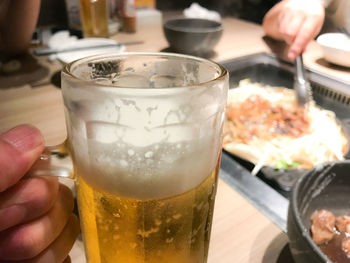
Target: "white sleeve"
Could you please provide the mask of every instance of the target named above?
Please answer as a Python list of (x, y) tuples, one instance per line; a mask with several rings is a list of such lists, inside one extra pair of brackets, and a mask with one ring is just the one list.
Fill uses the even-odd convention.
[(336, 26), (340, 27), (344, 27), (348, 30), (350, 31), (350, 1), (348, 0), (333, 0), (327, 11), (326, 11), (331, 19), (332, 19)]
[(333, 0), (320, 0), (324, 7), (326, 8), (331, 4)]

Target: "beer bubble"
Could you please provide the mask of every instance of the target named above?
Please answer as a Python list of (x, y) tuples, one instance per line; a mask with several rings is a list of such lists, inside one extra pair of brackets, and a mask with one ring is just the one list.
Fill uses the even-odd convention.
[(201, 209), (203, 206), (203, 202), (200, 202), (200, 203), (196, 205), (196, 209), (198, 210), (202, 210)]
[(167, 238), (166, 241), (166, 243), (172, 243), (174, 239), (175, 238)]
[(139, 235), (142, 239), (147, 238), (151, 235), (151, 234), (156, 233), (160, 230), (159, 229), (158, 227), (154, 228), (152, 227), (151, 229), (147, 230), (138, 230), (137, 235), (138, 237)]
[(120, 239), (120, 235), (113, 235), (113, 240), (117, 240)]
[(128, 162), (125, 160), (120, 160), (120, 165), (123, 167), (127, 167), (128, 166)]
[(162, 221), (158, 219), (155, 219), (155, 224), (156, 226), (160, 226), (162, 223)]
[(179, 158), (173, 155), (167, 154), (166, 154), (160, 158), (162, 158), (162, 161), (167, 162), (165, 163), (171, 164), (175, 162), (175, 161)]
[(198, 226), (198, 228), (192, 230), (192, 235), (195, 236), (196, 236), (203, 226), (202, 224)]
[(154, 154), (153, 153), (152, 151), (149, 151), (145, 153), (145, 158), (152, 158)]
[(147, 159), (146, 162), (147, 165), (149, 166), (153, 165), (154, 161), (155, 160), (149, 159)]
[(151, 229), (152, 232), (150, 233), (157, 233), (159, 231), (159, 227), (156, 227)]
[(176, 215), (175, 213), (172, 217), (177, 220), (178, 219), (182, 217), (182, 215), (178, 213)]
[(135, 153), (135, 151), (131, 149), (129, 149), (128, 152), (128, 154), (130, 157), (134, 155)]
[(116, 213), (113, 213), (113, 216), (117, 218), (120, 218), (121, 216), (122, 215), (118, 212), (114, 212)]

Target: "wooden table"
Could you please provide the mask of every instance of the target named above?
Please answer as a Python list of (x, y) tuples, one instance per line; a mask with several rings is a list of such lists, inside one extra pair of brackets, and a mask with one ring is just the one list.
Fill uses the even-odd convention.
[[(259, 262), (268, 263), (279, 262), (288, 263), (279, 259), (281, 252), (287, 241), (286, 235), (266, 217), (233, 189), (220, 179), (217, 194), (208, 263), (226, 263), (230, 262), (239, 263), (255, 263)], [(0, 80), (0, 132), (22, 123), (29, 123), (38, 127), (42, 132), (48, 145), (58, 144), (65, 139), (66, 134), (61, 93), (60, 89), (49, 83), (30, 85), (22, 85), (15, 87), (8, 85), (5, 89), (2, 84), (4, 79)], [(218, 61), (258, 52), (270, 52), (270, 47), (263, 38), (263, 32), (260, 26), (250, 23), (227, 17), (223, 22), (224, 28), (224, 34), (215, 49), (216, 55), (211, 59)], [(139, 27), (136, 34), (130, 34), (120, 33), (111, 37), (119, 41), (127, 41), (144, 40), (143, 44), (127, 47), (127, 51), (160, 51), (166, 49), (168, 45), (163, 35), (161, 25), (145, 25)], [(332, 67), (323, 60), (321, 51), (317, 44), (313, 42), (309, 45), (304, 57), (306, 65), (311, 68), (340, 79), (350, 82), (350, 70), (341, 68)], [(74, 263), (81, 263), (85, 262), (81, 240), (77, 240), (71, 254)], [(57, 63), (49, 63), (40, 59), (40, 64), (47, 68), (60, 70), (61, 66)]]

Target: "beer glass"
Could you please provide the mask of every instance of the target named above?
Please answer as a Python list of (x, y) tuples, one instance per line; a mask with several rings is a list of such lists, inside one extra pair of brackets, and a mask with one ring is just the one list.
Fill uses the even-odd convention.
[(83, 31), (83, 37), (108, 37), (109, 34), (108, 29), (108, 16), (106, 0), (79, 0), (79, 5), (81, 22)]
[(165, 53), (124, 53), (93, 56), (76, 61), (66, 66), (62, 73), (62, 87), (68, 135), (67, 143), (73, 162), (79, 211), (87, 261), (94, 263), (132, 263), (202, 263), (207, 261), (207, 257), (220, 160), (222, 139), (222, 130), (228, 87), (228, 72), (220, 65), (204, 59), (185, 55)]

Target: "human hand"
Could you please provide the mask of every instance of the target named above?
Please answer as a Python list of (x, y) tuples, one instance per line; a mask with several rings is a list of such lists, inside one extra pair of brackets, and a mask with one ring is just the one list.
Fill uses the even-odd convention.
[(45, 177), (29, 177), (24, 175), (44, 150), (44, 141), (42, 136), (36, 128), (26, 125), (20, 125), (0, 135), (0, 262), (45, 263), (55, 263), (70, 262), (68, 254), (79, 232), (79, 223), (77, 218), (72, 212), (74, 204), (71, 191), (65, 186), (59, 183), (57, 178), (49, 176)]
[(287, 55), (289, 59), (293, 60), (302, 52), (303, 52), (307, 45), (320, 31), (324, 21), (325, 15), (325, 10), (320, 0), (283, 0), (270, 9), (269, 11), (265, 16), (263, 22), (263, 28), (266, 34), (277, 39), (283, 40), (290, 45)]

